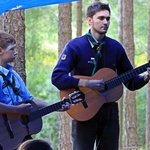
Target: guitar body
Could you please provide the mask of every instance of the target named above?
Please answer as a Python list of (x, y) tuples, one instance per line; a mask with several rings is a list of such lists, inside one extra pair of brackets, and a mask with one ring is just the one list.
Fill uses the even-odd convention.
[(42, 121), (41, 117), (58, 110), (62, 109), (62, 105), (64, 105), (67, 101), (67, 103), (76, 105), (76, 104), (84, 102), (84, 93), (80, 91), (72, 91), (74, 92), (70, 93), (69, 98), (65, 99), (54, 104), (52, 104), (43, 108), (38, 109), (37, 105), (32, 101), (26, 101), (22, 103), (31, 103), (32, 107), (32, 111), (28, 116), (15, 114), (16, 113), (10, 113), (4, 114), (0, 113), (0, 150), (2, 145), (3, 150), (13, 150), (17, 148), (22, 142), (27, 135), (30, 135), (35, 134), (41, 131), (42, 127)]
[[(1, 133), (0, 140), (0, 144), (3, 148), (3, 150), (13, 150), (19, 146), (25, 137), (25, 135), (26, 137), (29, 133), (30, 135), (38, 133), (42, 128), (42, 119), (40, 118), (35, 120), (31, 122), (27, 122), (28, 130), (22, 119), (22, 116), (20, 116), (17, 114), (5, 114), (9, 123), (8, 122), (10, 129), (11, 127), (12, 133), (14, 137), (10, 137), (10, 133), (9, 132), (6, 124), (5, 123), (3, 116), (3, 114), (1, 114), (0, 117), (0, 126), (1, 124), (0, 131), (0, 135)], [(37, 110), (37, 106), (33, 103), (32, 102), (33, 110)]]
[[(77, 105), (72, 105), (70, 110), (67, 111), (67, 112), (70, 116), (76, 120), (81, 121), (85, 121), (90, 119), (95, 116), (98, 111), (104, 103), (114, 102), (118, 100), (122, 95), (123, 91), (123, 87), (122, 84), (119, 85), (111, 89), (104, 92), (99, 92), (86, 87), (79, 87), (81, 91), (85, 94), (85, 100), (88, 106), (87, 108), (84, 108), (82, 104), (83, 103), (81, 103)], [(101, 69), (92, 76), (74, 76), (75, 78), (92, 80), (95, 79), (103, 79), (106, 81), (113, 78), (117, 76), (117, 75), (112, 69), (106, 68), (102, 68), (104, 69)], [(76, 89), (71, 89), (61, 90), (60, 92), (60, 96), (61, 98), (66, 97)]]

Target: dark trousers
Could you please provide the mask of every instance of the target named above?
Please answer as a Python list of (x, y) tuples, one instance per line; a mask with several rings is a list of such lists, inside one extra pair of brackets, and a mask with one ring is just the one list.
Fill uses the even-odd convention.
[(3, 150), (3, 148), (1, 144), (0, 146), (0, 150)]
[(96, 145), (96, 150), (118, 150), (119, 131), (119, 127), (118, 108), (118, 104), (114, 102), (112, 103), (108, 103), (103, 105), (95, 116), (91, 119), (87, 121), (83, 122), (81, 122), (73, 120), (72, 123), (72, 134), (73, 150), (93, 150), (94, 148), (94, 142)]

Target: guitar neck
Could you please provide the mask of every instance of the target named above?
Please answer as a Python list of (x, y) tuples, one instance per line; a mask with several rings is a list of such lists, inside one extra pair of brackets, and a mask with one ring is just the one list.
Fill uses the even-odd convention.
[(31, 113), (29, 117), (29, 121), (32, 121), (36, 119), (41, 118), (41, 117), (46, 115), (52, 112), (57, 111), (62, 108), (62, 106), (67, 100), (68, 102), (67, 98), (66, 100), (64, 100), (54, 104), (48, 106), (37, 110)]
[(146, 71), (147, 69), (148, 66), (149, 68), (149, 63), (147, 63), (143, 65), (132, 70), (127, 71), (127, 72), (122, 74), (107, 81), (106, 82), (106, 89), (108, 90), (113, 88), (121, 84), (122, 83), (123, 83), (142, 73)]

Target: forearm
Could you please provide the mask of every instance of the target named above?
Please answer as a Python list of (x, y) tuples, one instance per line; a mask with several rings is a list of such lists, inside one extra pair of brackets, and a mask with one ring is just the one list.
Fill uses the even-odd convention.
[(1, 103), (0, 104), (0, 113), (17, 113), (17, 106), (13, 105), (9, 105)]
[[(25, 100), (23, 103), (19, 103), (18, 105), (11, 105), (0, 103), (0, 113), (12, 113), (23, 114), (27, 115), (31, 112), (33, 107), (32, 108), (32, 103), (29, 102), (25, 103), (24, 104)], [(34, 98), (33, 100), (36, 104), (38, 108), (44, 107), (49, 105), (48, 103), (43, 101), (39, 99)]]
[(143, 78), (145, 78), (145, 74), (144, 76), (142, 75), (138, 75), (138, 76), (124, 83), (128, 90), (129, 88), (130, 91), (134, 91), (139, 89), (145, 86), (148, 82), (148, 80)]
[(51, 104), (49, 104), (49, 103), (45, 101), (38, 98), (34, 98), (33, 100), (39, 108), (45, 107)]

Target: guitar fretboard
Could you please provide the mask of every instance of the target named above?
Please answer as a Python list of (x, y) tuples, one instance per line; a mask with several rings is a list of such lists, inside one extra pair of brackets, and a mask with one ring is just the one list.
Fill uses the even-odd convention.
[(122, 74), (107, 81), (106, 80), (106, 84), (107, 90), (111, 89), (121, 84), (121, 83), (125, 83), (124, 82), (129, 80), (138, 75), (146, 71), (148, 69), (146, 68), (150, 66), (150, 64), (148, 63), (145, 64), (132, 70), (127, 71), (127, 72)]
[(65, 102), (69, 100), (70, 99), (66, 99), (64, 100), (59, 102), (48, 106), (37, 110), (31, 113), (29, 117), (29, 121), (33, 121), (34, 120), (42, 117), (43, 116), (55, 111), (57, 111), (62, 108), (62, 105), (66, 103)]

